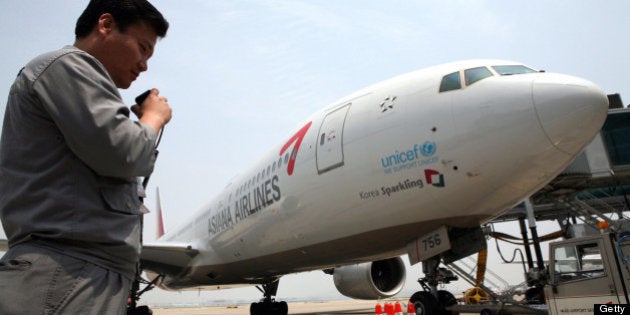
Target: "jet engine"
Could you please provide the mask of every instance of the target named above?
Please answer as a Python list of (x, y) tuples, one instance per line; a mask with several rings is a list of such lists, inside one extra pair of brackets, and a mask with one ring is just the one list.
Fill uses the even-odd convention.
[(400, 257), (397, 257), (383, 260), (339, 267), (334, 269), (333, 275), (334, 283), (338, 291), (345, 296), (356, 299), (364, 299), (368, 300), (391, 297), (401, 291), (404, 285), (406, 275), (404, 263)]

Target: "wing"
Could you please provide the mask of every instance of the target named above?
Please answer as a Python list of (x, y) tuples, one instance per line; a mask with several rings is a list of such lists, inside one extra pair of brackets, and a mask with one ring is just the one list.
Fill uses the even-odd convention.
[[(142, 248), (141, 257), (141, 264), (143, 269), (153, 271), (160, 274), (178, 275), (185, 269), (193, 258), (198, 254), (198, 250), (193, 248), (191, 245), (183, 243), (155, 243), (151, 244), (144, 244)], [(0, 239), (0, 252), (4, 252), (8, 250), (8, 240), (4, 239)]]
[(199, 251), (191, 245), (187, 243), (165, 242), (159, 243), (147, 243), (143, 244), (140, 258), (141, 262), (141, 267), (145, 270), (153, 271), (159, 274), (172, 275), (176, 276), (182, 273), (187, 267), (192, 259), (198, 255)]

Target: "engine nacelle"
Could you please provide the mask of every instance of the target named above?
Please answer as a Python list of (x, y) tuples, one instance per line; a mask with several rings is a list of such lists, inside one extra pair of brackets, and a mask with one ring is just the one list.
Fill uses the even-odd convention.
[(333, 275), (334, 283), (338, 291), (345, 296), (356, 299), (364, 299), (369, 300), (383, 298), (387, 298), (395, 295), (401, 291), (405, 283), (406, 273), (404, 263), (400, 257), (389, 259), (352, 265), (335, 268)]

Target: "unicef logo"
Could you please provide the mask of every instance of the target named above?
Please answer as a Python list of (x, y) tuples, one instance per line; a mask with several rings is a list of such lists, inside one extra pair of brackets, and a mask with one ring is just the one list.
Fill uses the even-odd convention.
[(414, 143), (412, 147), (405, 149), (397, 149), (387, 155), (381, 157), (381, 165), (386, 175), (387, 174), (391, 174), (412, 169), (417, 168), (437, 162), (438, 158), (436, 155), (437, 147), (436, 143), (431, 141), (426, 141), (423, 143)]
[(437, 147), (436, 143), (435, 142), (427, 141), (421, 145), (421, 152), (423, 156), (428, 157), (434, 155), (436, 151)]

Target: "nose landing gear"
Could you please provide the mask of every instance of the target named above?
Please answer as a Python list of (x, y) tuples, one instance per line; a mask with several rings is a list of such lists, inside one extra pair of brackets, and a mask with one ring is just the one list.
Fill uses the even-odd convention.
[(429, 314), (450, 315), (451, 311), (446, 311), (446, 307), (457, 304), (457, 301), (453, 294), (447, 291), (437, 289), (438, 284), (442, 283), (446, 284), (458, 279), (451, 271), (445, 268), (439, 268), (440, 258), (433, 258), (423, 262), (423, 270), (426, 276), (418, 280), (424, 291), (418, 291), (411, 296), (409, 301), (415, 305), (416, 314), (429, 315)]
[(276, 296), (279, 282), (279, 280), (275, 280), (273, 281), (262, 285), (262, 290), (258, 285), (256, 288), (263, 293), (264, 297), (260, 302), (255, 302), (250, 305), (250, 315), (288, 315), (288, 307), (287, 303), (283, 301), (277, 302), (272, 296)]

